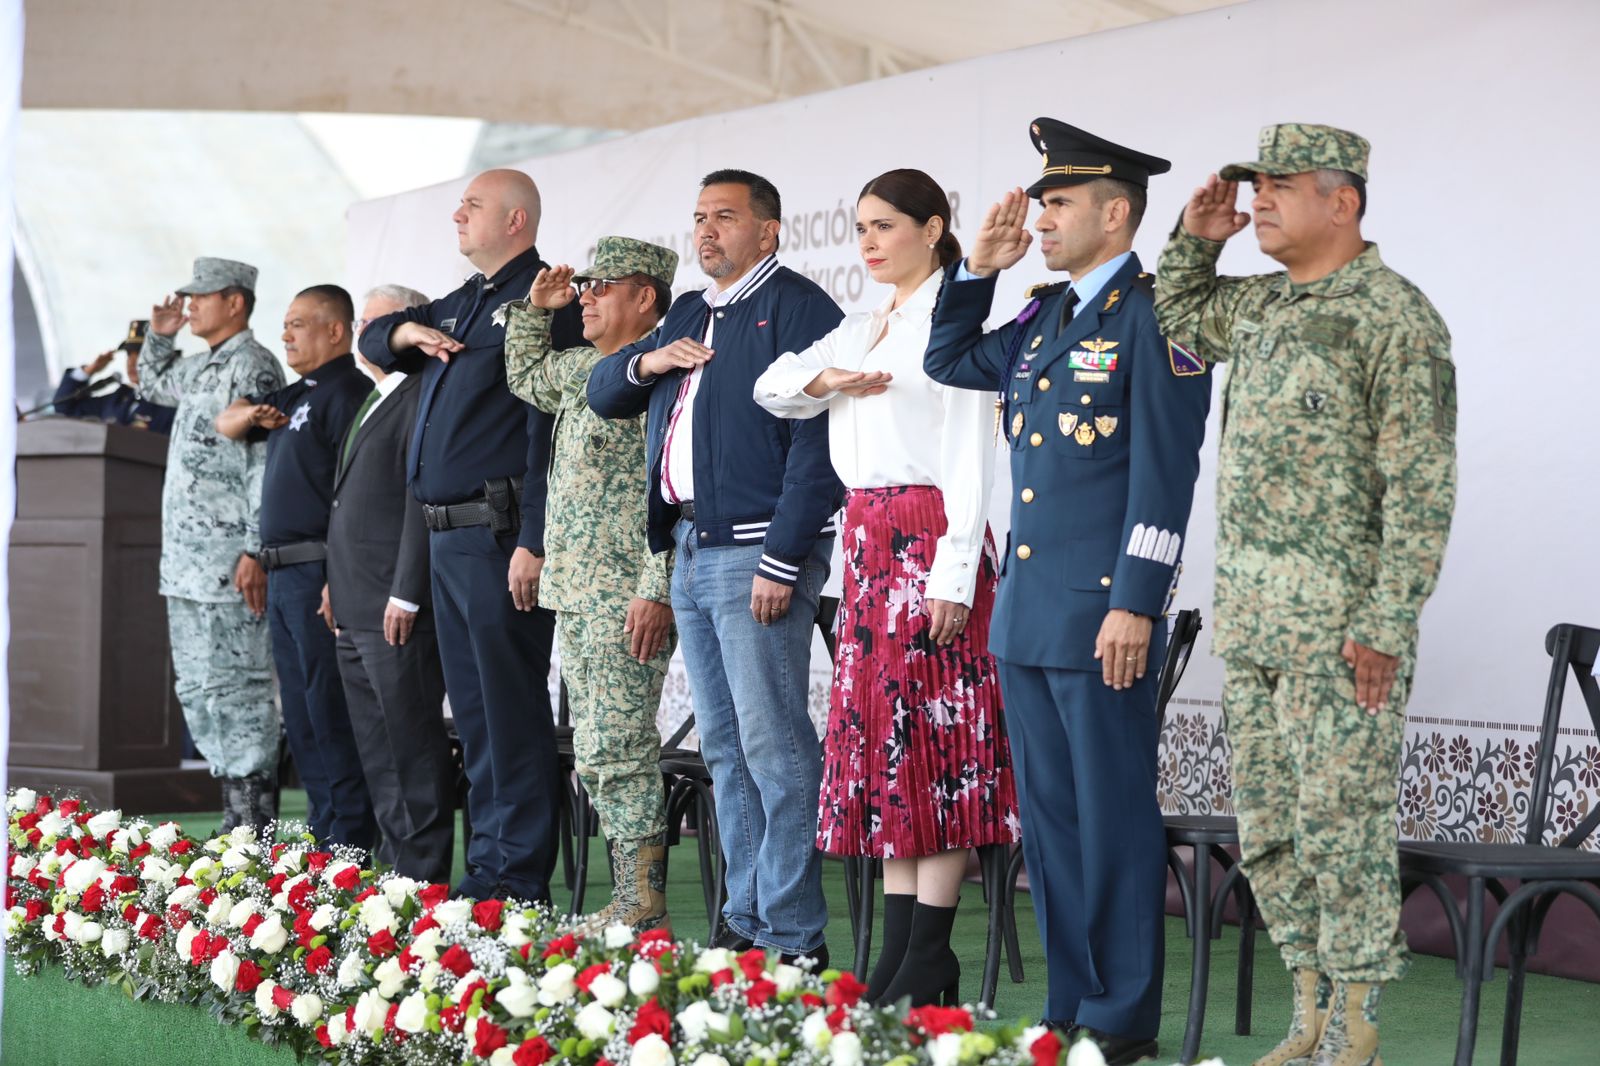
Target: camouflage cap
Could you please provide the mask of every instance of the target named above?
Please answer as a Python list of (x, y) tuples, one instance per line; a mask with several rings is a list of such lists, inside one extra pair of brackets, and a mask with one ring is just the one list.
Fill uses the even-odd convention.
[(603, 236), (597, 241), (593, 263), (575, 275), (575, 280), (596, 279), (623, 279), (635, 274), (643, 274), (656, 279), (668, 286), (672, 285), (679, 258), (676, 252), (663, 247), (635, 239), (619, 236)]
[(1258, 140), (1259, 160), (1232, 164), (1222, 168), (1218, 175), (1225, 181), (1249, 180), (1253, 174), (1289, 175), (1327, 169), (1347, 171), (1366, 180), (1370, 145), (1367, 140), (1351, 132), (1323, 125), (1288, 123), (1261, 128)]
[(257, 268), (243, 262), (211, 257), (199, 257), (194, 261), (193, 278), (185, 285), (175, 290), (179, 295), (202, 295), (214, 293), (230, 287), (235, 287), (255, 291), (258, 273)]

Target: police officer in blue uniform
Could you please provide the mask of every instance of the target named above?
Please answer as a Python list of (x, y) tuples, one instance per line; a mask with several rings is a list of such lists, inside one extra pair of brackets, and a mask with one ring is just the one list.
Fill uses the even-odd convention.
[[(1157, 795), (1157, 677), (1166, 642), (1164, 615), (1176, 580), (1211, 394), (1203, 361), (1162, 337), (1153, 314), (1152, 282), (1131, 250), (1151, 175), (1168, 171), (1170, 163), (1043, 117), (1030, 127), (1044, 170), (1026, 193), (1016, 188), (990, 209), (966, 262), (952, 265), (934, 317), (924, 368), (946, 385), (997, 391), (997, 431), (1012, 454), (1011, 528), (992, 627), (991, 650), (998, 659), (1019, 788), (1025, 857), (1048, 970), (1047, 1020), (1063, 1029), (1087, 1029), (1111, 1065), (1157, 1054), (1164, 946), (1165, 842)], [(1035, 226), (1047, 266), (1071, 280), (1037, 287), (1015, 321), (984, 333), (999, 271), (1020, 261), (1033, 239), (1024, 226), (1031, 198), (1043, 207)]]
[[(127, 338), (117, 348), (102, 354), (86, 366), (69, 368), (63, 376), (52, 402), (52, 408), (59, 415), (144, 429), (164, 435), (169, 435), (176, 409), (139, 399), (137, 361), (148, 327), (148, 320), (130, 320)], [(126, 356), (126, 384), (118, 383), (108, 395), (99, 381), (91, 383), (91, 379), (108, 365), (119, 351)]]

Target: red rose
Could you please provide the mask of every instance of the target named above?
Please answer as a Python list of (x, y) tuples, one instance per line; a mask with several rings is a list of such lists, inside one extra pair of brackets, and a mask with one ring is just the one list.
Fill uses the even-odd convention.
[(326, 1024), (318, 1025), (316, 1032), (316, 1038), (321, 1046), (328, 1047), (332, 1047), (332, 1042)]
[(311, 872), (318, 873), (325, 869), (332, 856), (331, 852), (321, 851), (316, 851), (306, 854), (306, 865)]
[(30, 847), (34, 848), (38, 848), (42, 840), (42, 833), (38, 828), (28, 829), (26, 835), (26, 839)]
[(298, 882), (287, 894), (287, 902), (294, 910), (303, 911), (309, 910), (308, 902), (314, 890), (311, 880), (307, 879)]
[(657, 928), (640, 933), (633, 948), (638, 956), (649, 959), (653, 959), (673, 950), (674, 946), (670, 933), (666, 930)]
[(736, 978), (734, 971), (730, 968), (726, 968), (713, 972), (710, 976), (712, 987), (720, 987), (723, 985), (732, 983)]
[(314, 975), (322, 972), (328, 968), (332, 960), (332, 953), (325, 944), (312, 950), (305, 958), (305, 968), (308, 973)]
[(283, 843), (276, 843), (271, 846), (269, 854), (272, 863), (276, 864), (281, 857), (282, 853), (286, 850), (287, 845)]
[(504, 902), (496, 899), (492, 899), (479, 902), (473, 908), (473, 916), (476, 922), (486, 931), (495, 932), (501, 927)]
[(64, 936), (65, 932), (65, 913), (56, 915), (51, 923), (54, 933), (59, 937)]
[(409, 973), (418, 961), (409, 946), (400, 953), (397, 961), (401, 971)]
[(638, 1010), (635, 1021), (627, 1036), (627, 1041), (631, 1044), (652, 1033), (670, 1041), (672, 1018), (653, 995)]
[(514, 1051), (512, 1059), (514, 1066), (541, 1066), (555, 1056), (555, 1050), (543, 1036), (536, 1036), (525, 1041)]
[(971, 1031), (973, 1024), (969, 1011), (959, 1007), (949, 1008), (930, 1005), (911, 1009), (904, 1020), (908, 1027), (921, 1030), (929, 1036), (936, 1036), (954, 1030)]
[(846, 1008), (842, 1006), (832, 1008), (824, 1019), (831, 1033), (836, 1034), (848, 1028), (848, 1018)]
[(396, 1030), (395, 1020), (397, 1013), (399, 1004), (395, 1003), (390, 1005), (386, 1013), (383, 1028), (387, 1033), (394, 1033)]
[(229, 939), (220, 935), (213, 935), (206, 946), (205, 957), (206, 962), (213, 961), (219, 957), (221, 953), (229, 948)]
[(123, 908), (122, 913), (123, 918), (128, 922), (136, 924), (140, 913), (136, 904), (130, 902)]
[(474, 967), (471, 958), (467, 951), (459, 945), (451, 945), (439, 959), (439, 965), (459, 978), (464, 976)]
[(160, 921), (153, 916), (145, 916), (137, 930), (139, 936), (148, 940), (155, 941), (161, 938), (163, 930)]
[(136, 862), (150, 854), (151, 850), (151, 845), (147, 842), (140, 844), (129, 852), (129, 862)]
[(397, 944), (392, 934), (386, 929), (382, 929), (367, 938), (367, 948), (374, 958), (382, 958), (398, 950)]
[(461, 1032), (465, 1018), (465, 1008), (453, 1005), (449, 1005), (442, 1008), (439, 1015), (441, 1026), (446, 1032)]
[(64, 816), (70, 816), (77, 813), (81, 807), (81, 802), (76, 799), (68, 799), (61, 802), (58, 812)]
[(822, 997), (811, 992), (805, 992), (800, 997), (801, 1003), (808, 1008), (813, 1009), (819, 1008), (824, 1005), (824, 1001)]
[(241, 961), (236, 978), (235, 990), (244, 993), (251, 993), (260, 983), (263, 976), (259, 966), (253, 961), (247, 959)]
[(571, 934), (567, 934), (553, 939), (546, 947), (543, 952), (543, 958), (561, 957), (566, 958), (574, 957), (578, 949), (578, 943), (576, 937)]
[(1047, 1029), (1045, 1033), (1035, 1040), (1029, 1047), (1035, 1066), (1057, 1066), (1063, 1049), (1061, 1041), (1054, 1029)]
[(247, 938), (251, 937), (259, 926), (265, 921), (264, 917), (258, 913), (254, 913), (246, 920), (241, 928), (242, 934)]
[(849, 971), (843, 971), (840, 975), (826, 990), (826, 1001), (829, 1005), (848, 1007), (858, 1004), (867, 987)]
[(413, 937), (419, 936), (429, 929), (436, 928), (440, 925), (430, 914), (424, 914), (411, 926), (411, 933)]
[(281, 891), (284, 884), (287, 880), (287, 874), (279, 873), (272, 876), (266, 883), (268, 897), (275, 896)]
[(474, 1054), (483, 1058), (487, 1058), (495, 1051), (507, 1044), (507, 1034), (504, 1030), (480, 1017), (476, 1031), (473, 1049)]
[(590, 993), (590, 987), (595, 978), (602, 974), (610, 974), (610, 965), (606, 963), (597, 963), (586, 968), (578, 974), (575, 981), (576, 985), (585, 993)]
[(737, 956), (738, 964), (746, 979), (754, 981), (762, 977), (765, 969), (766, 957), (765, 952), (759, 948), (753, 948)]
[(200, 892), (197, 898), (200, 903), (208, 908), (214, 903), (218, 895), (217, 891), (213, 888), (208, 887)]
[(192, 939), (190, 943), (190, 959), (191, 964), (197, 965), (204, 961), (208, 944), (212, 935), (206, 930), (200, 930)]
[(89, 857), (98, 843), (93, 836), (86, 833), (82, 839), (77, 842), (77, 849), (81, 857)]
[(131, 875), (123, 874), (113, 880), (111, 890), (113, 894), (121, 895), (136, 891), (138, 887), (137, 879)]
[(521, 945), (517, 950), (521, 956), (526, 961), (531, 960), (531, 951), (532, 945), (531, 941)]
[(300, 911), (296, 916), (292, 924), (292, 929), (295, 934), (299, 946), (309, 948), (311, 942), (318, 933), (310, 926), (311, 911)]
[[(184, 838), (180, 838), (173, 843), (168, 850), (171, 854), (180, 855), (186, 854), (193, 849), (194, 845), (191, 840)], [(140, 847), (145, 849), (146, 853), (149, 850), (147, 845), (141, 843)]]
[(418, 897), (424, 908), (429, 909), (449, 898), (449, 885), (438, 883), (424, 885), (418, 892)]
[(60, 856), (75, 849), (74, 841), (69, 838), (59, 838), (53, 846), (53, 854)]
[(777, 987), (774, 982), (764, 979), (754, 980), (745, 990), (745, 996), (747, 1004), (753, 1007), (763, 1007), (777, 991)]
[(347, 891), (352, 890), (360, 883), (360, 869), (352, 865), (344, 868), (332, 878), (332, 882), (336, 888)]
[(97, 881), (92, 883), (84, 892), (80, 900), (80, 909), (86, 913), (98, 913), (106, 903), (106, 894), (100, 883)]
[(377, 886), (369, 886), (355, 896), (355, 902), (363, 902), (377, 893)]

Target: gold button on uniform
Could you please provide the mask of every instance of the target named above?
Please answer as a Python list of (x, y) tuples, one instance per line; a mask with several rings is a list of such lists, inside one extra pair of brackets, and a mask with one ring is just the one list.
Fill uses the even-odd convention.
[(1048, 378), (1041, 378), (1038, 385), (1039, 391), (1048, 391), (1052, 385)]
[(1016, 553), (1018, 558), (1024, 560), (1030, 558), (1031, 554), (1031, 549), (1026, 543), (1018, 546)]
[(1092, 403), (1092, 399), (1091, 395), (1086, 393), (1081, 396), (1080, 403), (1087, 405)]
[(1041, 434), (1035, 431), (1030, 437), (1030, 444), (1033, 446), (1038, 446), (1042, 444), (1043, 438)]
[(1024, 488), (1020, 494), (1021, 501), (1024, 503), (1030, 503), (1034, 500), (1035, 494), (1031, 488)]
[(1100, 580), (1101, 587), (1110, 587), (1112, 583), (1112, 578), (1109, 576), (1103, 576)]

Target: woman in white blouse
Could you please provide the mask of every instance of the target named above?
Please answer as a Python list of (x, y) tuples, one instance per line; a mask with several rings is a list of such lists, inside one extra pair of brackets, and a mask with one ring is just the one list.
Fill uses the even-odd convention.
[(1000, 723), (1000, 688), (987, 644), (998, 566), (986, 519), (993, 467), (990, 396), (939, 385), (921, 367), (944, 268), (960, 258), (946, 195), (926, 173), (902, 168), (874, 178), (858, 196), (858, 244), (872, 278), (894, 290), (871, 312), (854, 314), (806, 351), (782, 355), (755, 383), (755, 401), (779, 417), (806, 418), (828, 411), (832, 464), (845, 485), (843, 590), (819, 812), (818, 848), (828, 853), (884, 859), (884, 946), (868, 985), (868, 997), (888, 1003), (909, 994), (914, 1004), (957, 999), (960, 966), (948, 942), (970, 847), (1016, 841), (1019, 829), (1010, 754)]

